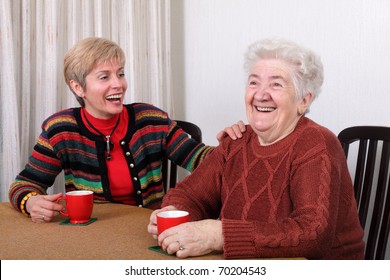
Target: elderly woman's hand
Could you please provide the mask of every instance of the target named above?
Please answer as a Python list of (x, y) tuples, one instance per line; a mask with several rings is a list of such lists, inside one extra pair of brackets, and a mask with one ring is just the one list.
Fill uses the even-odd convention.
[(199, 256), (207, 254), (213, 251), (222, 251), (223, 247), (222, 224), (221, 220), (213, 220), (210, 219), (186, 223), (167, 229), (158, 236), (158, 240), (159, 244), (163, 250), (170, 254), (176, 254), (177, 257), (184, 258), (191, 256)]
[(245, 132), (246, 128), (244, 123), (241, 121), (240, 120), (237, 124), (233, 124), (231, 127), (227, 127), (222, 131), (217, 134), (217, 139), (220, 144), (226, 136), (228, 136), (232, 139), (235, 140), (242, 137), (242, 133)]
[(65, 210), (64, 206), (56, 203), (57, 199), (62, 196), (62, 192), (57, 194), (49, 195), (42, 195), (32, 196), (27, 200), (26, 204), (26, 208), (30, 215), (32, 221), (38, 223), (50, 222), (54, 216), (58, 215), (59, 211), (63, 211)]
[(148, 232), (152, 235), (154, 239), (157, 239), (157, 233), (158, 235), (157, 226), (157, 219), (156, 217), (157, 213), (164, 211), (171, 210), (177, 210), (177, 208), (173, 206), (166, 206), (166, 207), (153, 211), (150, 217), (150, 221), (147, 228)]

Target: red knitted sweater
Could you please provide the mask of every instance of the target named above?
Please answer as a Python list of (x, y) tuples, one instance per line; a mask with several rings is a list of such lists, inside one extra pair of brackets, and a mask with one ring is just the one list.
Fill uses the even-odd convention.
[(354, 199), (352, 183), (344, 154), (337, 138), (332, 132), (303, 116), (293, 132), (285, 138), (272, 145), (260, 146), (257, 136), (249, 126), (242, 139), (234, 141), (228, 138), (210, 154), (196, 170), (167, 194), (163, 201), (163, 206), (170, 205), (189, 211), (192, 221), (211, 218), (215, 219), (220, 218), (222, 222), (224, 242), (224, 258), (285, 257), (304, 257), (308, 259), (363, 259), (364, 249), (363, 232), (358, 219), (356, 203)]

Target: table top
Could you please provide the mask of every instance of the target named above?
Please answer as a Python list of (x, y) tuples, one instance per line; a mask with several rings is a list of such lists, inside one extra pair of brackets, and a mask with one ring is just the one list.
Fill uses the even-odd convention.
[[(56, 216), (50, 223), (38, 224), (33, 222), (17, 211), (7, 202), (1, 202), (0, 207), (0, 260), (97, 260), (127, 260), (131, 259), (144, 260), (163, 260), (178, 259), (173, 255), (168, 255), (150, 250), (149, 247), (157, 245), (157, 241), (147, 232), (147, 227), (152, 210), (138, 207), (112, 203), (94, 204), (92, 217), (98, 219), (94, 222), (85, 226), (61, 225), (67, 218), (61, 215)], [(189, 259), (223, 259), (222, 254), (216, 253)]]

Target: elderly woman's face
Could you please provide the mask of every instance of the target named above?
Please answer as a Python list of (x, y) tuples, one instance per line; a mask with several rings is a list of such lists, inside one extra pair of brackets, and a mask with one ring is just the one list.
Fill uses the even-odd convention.
[(124, 66), (117, 61), (109, 61), (105, 63), (95, 65), (91, 72), (86, 77), (86, 85), (83, 89), (78, 83), (76, 86), (77, 91), (75, 91), (78, 95), (84, 99), (86, 110), (95, 117), (105, 119), (110, 118), (120, 113), (123, 108), (123, 102), (127, 88), (127, 82), (124, 73)]
[(249, 75), (245, 99), (247, 116), (249, 123), (259, 138), (260, 144), (264, 145), (268, 145), (280, 140), (285, 137), (293, 131), (300, 117), (311, 102), (311, 96), (310, 94), (301, 100), (296, 101), (295, 94), (295, 90), (290, 72), (292, 67), (284, 61), (273, 59), (262, 59), (257, 62), (252, 69)]

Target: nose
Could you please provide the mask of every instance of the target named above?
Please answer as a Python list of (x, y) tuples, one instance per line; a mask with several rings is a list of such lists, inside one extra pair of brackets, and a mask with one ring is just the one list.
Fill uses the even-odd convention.
[(256, 100), (263, 101), (269, 100), (271, 95), (270, 96), (269, 89), (269, 88), (265, 86), (259, 86), (254, 94), (254, 97)]
[(112, 88), (121, 88), (122, 86), (122, 82), (120, 77), (114, 76), (111, 80), (111, 84)]

